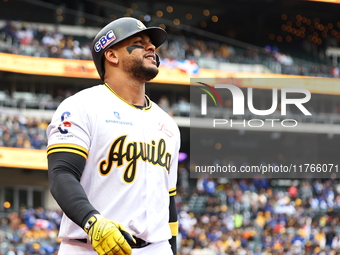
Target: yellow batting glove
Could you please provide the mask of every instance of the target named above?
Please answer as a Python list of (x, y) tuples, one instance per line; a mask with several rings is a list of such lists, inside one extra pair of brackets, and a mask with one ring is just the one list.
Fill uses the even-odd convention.
[[(132, 250), (130, 245), (129, 245), (128, 241), (135, 241), (131, 234), (119, 223), (115, 221), (105, 218), (99, 214), (95, 214), (87, 221), (84, 227), (85, 232), (88, 234), (89, 238), (94, 249), (99, 255), (128, 255), (132, 254)], [(130, 240), (126, 240), (130, 238)]]

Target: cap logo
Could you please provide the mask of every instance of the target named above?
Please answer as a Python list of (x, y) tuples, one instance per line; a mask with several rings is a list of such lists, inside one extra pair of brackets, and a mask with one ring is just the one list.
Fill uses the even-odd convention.
[(141, 21), (137, 20), (137, 27), (142, 30), (147, 28), (145, 26)]
[(94, 45), (94, 50), (97, 52), (101, 51), (100, 50), (105, 48), (108, 44), (116, 39), (116, 37), (113, 32), (112, 30), (109, 31), (105, 34), (107, 35), (102, 36)]

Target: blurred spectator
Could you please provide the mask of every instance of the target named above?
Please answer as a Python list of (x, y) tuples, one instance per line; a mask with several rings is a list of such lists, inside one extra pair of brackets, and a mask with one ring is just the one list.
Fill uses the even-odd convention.
[(187, 98), (182, 96), (181, 96), (178, 101), (174, 106), (174, 112), (178, 112), (178, 114), (179, 116), (188, 117), (190, 113), (190, 103), (189, 103)]
[(171, 116), (173, 115), (173, 113), (170, 107), (170, 103), (169, 98), (164, 95), (162, 95), (159, 100), (158, 103), (159, 106), (166, 112)]

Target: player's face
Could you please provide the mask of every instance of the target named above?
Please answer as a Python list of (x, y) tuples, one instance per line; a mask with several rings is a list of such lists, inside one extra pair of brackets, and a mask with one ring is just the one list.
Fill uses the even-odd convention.
[(145, 33), (141, 32), (136, 35), (125, 40), (121, 48), (124, 52), (122, 62), (122, 67), (124, 71), (130, 73), (132, 77), (144, 81), (148, 81), (154, 78), (158, 73), (158, 69), (156, 61), (155, 48), (150, 39)]

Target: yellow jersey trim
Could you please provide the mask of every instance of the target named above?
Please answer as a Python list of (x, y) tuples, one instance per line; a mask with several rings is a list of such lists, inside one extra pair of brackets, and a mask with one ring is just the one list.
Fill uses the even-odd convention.
[(169, 222), (169, 224), (172, 236), (178, 236), (178, 225), (179, 227), (178, 221), (174, 222)]
[(58, 152), (69, 152), (77, 154), (83, 156), (86, 160), (88, 157), (88, 150), (80, 146), (72, 144), (57, 144), (55, 145), (49, 146), (47, 149), (47, 155)]
[(148, 96), (144, 95), (145, 98), (147, 102), (147, 106), (142, 108), (139, 108), (132, 104), (127, 101), (121, 97), (106, 83), (103, 84), (114, 94), (121, 100), (130, 106), (136, 109), (145, 110), (149, 110), (151, 108), (152, 104), (152, 103)]
[(175, 186), (174, 188), (170, 189), (169, 192), (169, 196), (173, 196), (177, 194), (177, 190)]

